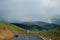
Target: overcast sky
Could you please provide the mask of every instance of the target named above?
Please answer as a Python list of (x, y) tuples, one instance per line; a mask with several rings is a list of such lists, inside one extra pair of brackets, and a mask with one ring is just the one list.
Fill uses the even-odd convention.
[(60, 15), (60, 0), (0, 0), (0, 21), (14, 22), (21, 22), (34, 21), (38, 21), (51, 22), (50, 19), (55, 16), (58, 15)]

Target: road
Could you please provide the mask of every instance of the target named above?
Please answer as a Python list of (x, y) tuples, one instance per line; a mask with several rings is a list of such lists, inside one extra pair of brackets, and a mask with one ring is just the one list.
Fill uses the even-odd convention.
[(34, 35), (18, 35), (20, 36), (14, 39), (15, 40), (44, 40), (38, 36)]

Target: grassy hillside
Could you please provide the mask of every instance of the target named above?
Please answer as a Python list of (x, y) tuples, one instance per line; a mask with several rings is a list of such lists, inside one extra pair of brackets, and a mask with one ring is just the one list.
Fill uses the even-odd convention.
[(9, 23), (0, 22), (0, 28), (6, 27), (15, 32), (25, 31), (25, 30), (19, 27)]

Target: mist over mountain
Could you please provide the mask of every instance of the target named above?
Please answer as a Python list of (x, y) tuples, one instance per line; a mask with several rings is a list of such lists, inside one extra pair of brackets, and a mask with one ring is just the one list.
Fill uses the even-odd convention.
[(25, 22), (36, 21), (40, 21), (49, 22), (47, 23), (51, 22), (49, 20), (53, 17), (51, 16), (59, 15), (60, 13), (60, 0), (0, 0), (0, 21), (7, 22), (11, 22), (9, 23), (16, 22), (14, 23), (18, 22), (16, 23)]
[(55, 16), (57, 17), (52, 17), (51, 21), (53, 24), (57, 24), (60, 25), (60, 16)]
[[(58, 28), (60, 23), (60, 19), (55, 15), (60, 15), (60, 0), (0, 0), (0, 21), (3, 22), (7, 22), (12, 23), (23, 28), (31, 30), (31, 29), (38, 30), (47, 30), (51, 29)], [(54, 17), (53, 18), (53, 16), (54, 16)], [(34, 21), (34, 22), (33, 23), (33, 21)], [(22, 22), (22, 23), (21, 24), (21, 22)]]

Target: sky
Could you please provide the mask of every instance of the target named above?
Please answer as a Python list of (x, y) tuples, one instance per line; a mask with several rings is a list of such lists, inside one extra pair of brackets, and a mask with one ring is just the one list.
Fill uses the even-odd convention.
[(56, 16), (60, 15), (60, 0), (0, 0), (0, 21), (11, 22), (24, 22), (37, 21), (42, 21), (46, 22), (51, 23), (52, 20), (50, 20), (54, 17), (58, 17)]

